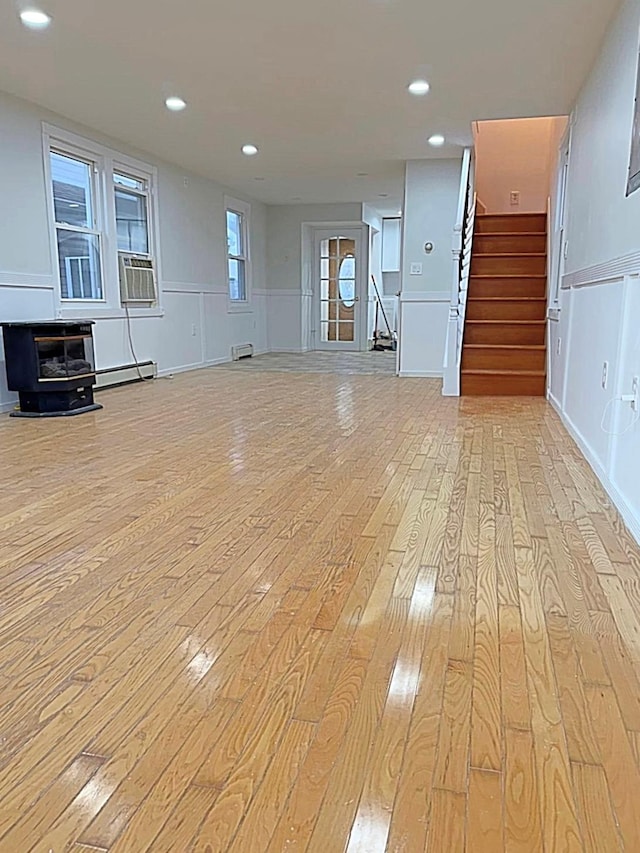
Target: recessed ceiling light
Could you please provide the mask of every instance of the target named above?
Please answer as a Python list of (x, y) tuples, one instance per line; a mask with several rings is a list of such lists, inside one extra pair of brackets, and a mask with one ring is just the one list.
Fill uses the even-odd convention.
[(388, 198), (388, 194), (386, 193), (381, 193), (377, 195), (381, 198)]
[(33, 29), (45, 29), (51, 22), (51, 17), (47, 14), (39, 10), (30, 8), (23, 10), (20, 14), (21, 21), (26, 26)]
[(292, 201), (301, 201), (302, 199), (303, 198), (296, 196), (298, 197), (292, 197)]
[(258, 152), (258, 148), (253, 144), (246, 144), (242, 146), (242, 153), (248, 156), (255, 156)]
[(265, 178), (260, 176), (258, 177), (254, 177), (254, 180), (257, 181), (265, 181)]
[(422, 96), (427, 94), (430, 90), (430, 85), (427, 81), (422, 79), (418, 79), (410, 83), (408, 87), (408, 91), (412, 94), (418, 96)]
[(445, 137), (441, 134), (433, 134), (428, 140), (429, 144), (434, 147), (440, 147), (444, 145), (445, 141)]
[(181, 111), (185, 109), (187, 105), (185, 101), (181, 98), (177, 96), (171, 96), (166, 98), (165, 103), (166, 107), (171, 111), (177, 112)]
[(368, 173), (364, 172), (358, 172), (357, 175), (357, 177), (363, 177), (368, 176)]

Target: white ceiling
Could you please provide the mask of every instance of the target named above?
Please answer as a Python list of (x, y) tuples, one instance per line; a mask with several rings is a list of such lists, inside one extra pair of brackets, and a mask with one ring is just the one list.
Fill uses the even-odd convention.
[[(270, 203), (368, 201), (379, 206), (400, 198), (405, 159), (459, 156), (459, 147), (470, 141), (472, 120), (567, 113), (591, 65), (618, 0), (325, 0), (315, 3), (304, 0), (190, 0), (31, 0), (54, 17), (47, 32), (28, 31), (20, 24), (13, 1), (7, 0), (0, 5), (0, 88)], [(415, 77), (428, 78), (433, 90), (424, 98), (411, 97), (405, 88)], [(176, 115), (165, 110), (164, 98), (174, 92), (188, 100), (188, 109)], [(451, 143), (437, 151), (425, 144), (428, 135), (442, 131)], [(242, 156), (240, 146), (251, 141), (261, 148), (256, 158)]]

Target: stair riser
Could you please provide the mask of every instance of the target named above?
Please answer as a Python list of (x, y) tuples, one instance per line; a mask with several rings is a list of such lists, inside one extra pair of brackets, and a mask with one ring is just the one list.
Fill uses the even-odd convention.
[(545, 326), (537, 324), (525, 325), (512, 325), (508, 323), (502, 324), (477, 325), (469, 322), (465, 327), (464, 344), (483, 344), (532, 345), (543, 345), (545, 341)]
[(476, 216), (475, 223), (475, 233), (498, 233), (521, 232), (537, 232), (542, 233), (546, 232), (546, 223), (547, 219), (546, 214), (515, 215), (502, 215)]
[(469, 296), (476, 297), (542, 297), (546, 296), (546, 280), (537, 278), (509, 279), (475, 279), (471, 278), (469, 286)]
[(484, 376), (462, 374), (461, 381), (461, 394), (469, 396), (544, 396), (546, 392), (546, 380), (544, 376), (537, 377), (523, 376)]
[(503, 370), (515, 370), (538, 371), (545, 369), (545, 350), (514, 350), (470, 349), (465, 347), (462, 362), (462, 369)]
[(545, 318), (546, 306), (545, 301), (533, 302), (503, 302), (496, 300), (483, 300), (477, 301), (473, 300), (467, 303), (466, 316), (469, 320), (483, 319), (494, 320), (541, 320)]
[(516, 253), (520, 252), (529, 253), (546, 253), (547, 243), (546, 234), (532, 235), (524, 234), (520, 236), (516, 235), (486, 234), (476, 234), (473, 241), (473, 251), (479, 253)]
[(544, 275), (546, 271), (546, 256), (487, 256), (473, 254), (471, 268), (471, 275)]

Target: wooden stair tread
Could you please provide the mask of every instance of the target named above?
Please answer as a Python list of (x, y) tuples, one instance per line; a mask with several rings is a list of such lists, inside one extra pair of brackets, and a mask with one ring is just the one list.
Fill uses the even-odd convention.
[(476, 217), (485, 218), (524, 217), (545, 217), (546, 219), (547, 214), (544, 210), (539, 212), (524, 212), (492, 213), (480, 213), (476, 214)]
[(470, 349), (494, 349), (505, 350), (503, 349), (512, 350), (545, 350), (547, 345), (531, 344), (491, 344), (465, 343), (465, 348)]
[(528, 237), (532, 236), (539, 237), (546, 234), (548, 232), (536, 231), (501, 231), (497, 232), (491, 232), (474, 235), (476, 236), (480, 236), (484, 238), (497, 236), (500, 237)]
[(536, 376), (534, 377), (546, 376), (546, 370), (530, 370), (508, 369), (463, 368), (461, 372), (464, 374), (487, 375), (506, 376)]
[(533, 297), (529, 296), (523, 297), (515, 297), (503, 296), (482, 296), (480, 297), (468, 296), (468, 301), (485, 301), (508, 302), (546, 302), (547, 300), (546, 296), (540, 297)]
[(496, 274), (474, 274), (470, 275), (470, 279), (540, 279), (547, 280), (547, 274), (538, 274), (534, 273), (532, 274), (520, 273), (506, 274), (502, 273)]
[(543, 257), (546, 258), (546, 252), (537, 252), (533, 253), (529, 252), (513, 252), (509, 253), (503, 252), (475, 252), (473, 256), (475, 258), (486, 258), (490, 257), (513, 258), (532, 257), (539, 258)]
[[(534, 319), (529, 320), (495, 319), (470, 319), (466, 321), (470, 324), (517, 325), (530, 325), (534, 324), (541, 325), (546, 325), (547, 319), (538, 320)], [(477, 298), (480, 300), (485, 299), (482, 297)]]

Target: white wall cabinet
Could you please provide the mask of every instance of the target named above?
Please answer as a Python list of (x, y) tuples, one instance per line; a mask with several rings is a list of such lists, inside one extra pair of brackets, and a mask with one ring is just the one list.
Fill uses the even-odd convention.
[(398, 272), (400, 268), (401, 221), (400, 217), (391, 219), (384, 218), (382, 228), (382, 272)]

